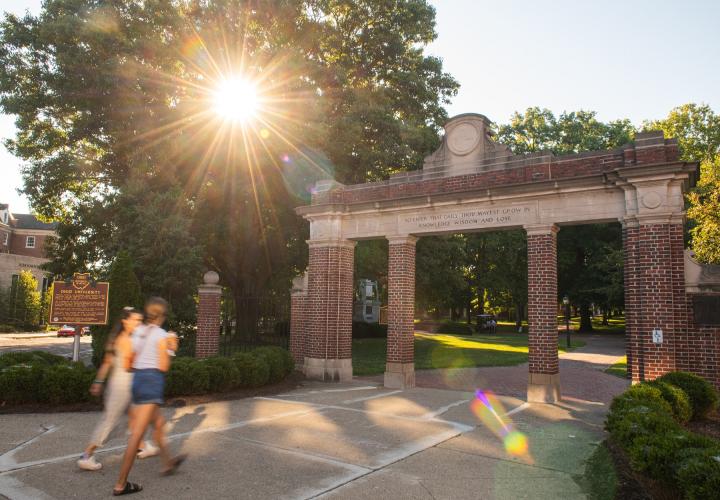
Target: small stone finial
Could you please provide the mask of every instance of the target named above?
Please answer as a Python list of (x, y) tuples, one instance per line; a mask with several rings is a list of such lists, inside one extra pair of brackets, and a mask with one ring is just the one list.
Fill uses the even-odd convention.
[(217, 285), (219, 281), (219, 275), (217, 272), (210, 270), (205, 273), (203, 277), (204, 284), (209, 285)]

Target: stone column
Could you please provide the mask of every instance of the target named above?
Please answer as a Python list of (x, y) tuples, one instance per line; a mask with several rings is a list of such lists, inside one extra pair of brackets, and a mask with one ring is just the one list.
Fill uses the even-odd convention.
[(639, 226), (637, 219), (632, 215), (622, 220), (623, 234), (624, 280), (624, 295), (626, 332), (625, 336), (627, 363), (627, 377), (633, 382), (641, 381), (640, 374), (643, 369), (643, 357), (641, 353), (640, 334), (639, 323), (641, 319), (640, 309), (639, 280), (638, 242)]
[(291, 290), (291, 310), (289, 347), (294, 360), (296, 369), (302, 371), (304, 362), (306, 339), (307, 315), (308, 294), (307, 285), (308, 278), (307, 272), (293, 280), (293, 286)]
[(305, 331), (304, 372), (308, 378), (330, 381), (347, 381), (352, 379), (352, 325), (354, 242), (349, 240), (333, 240), (309, 240), (309, 260), (307, 316), (308, 320)]
[(560, 399), (560, 389), (558, 351), (557, 300), (557, 244), (556, 235), (559, 227), (553, 225), (544, 225), (540, 226), (526, 226), (528, 254), (528, 311), (529, 333), (529, 371), (528, 402), (553, 403)]
[(389, 237), (388, 282), (388, 327), (386, 371), (384, 377), (384, 386), (390, 388), (410, 388), (415, 386), (414, 357), (414, 317), (415, 295), (415, 247), (417, 238), (413, 236)]
[(198, 291), (199, 298), (197, 316), (197, 328), (195, 357), (200, 358), (204, 358), (218, 355), (219, 337), (221, 318), (220, 306), (222, 291), (222, 287), (218, 285), (219, 277), (215, 271), (209, 271), (203, 276), (204, 284), (199, 286)]

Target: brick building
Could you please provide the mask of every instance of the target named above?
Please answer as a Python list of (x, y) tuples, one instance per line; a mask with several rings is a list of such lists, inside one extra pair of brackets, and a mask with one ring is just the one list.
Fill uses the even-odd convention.
[(41, 222), (34, 215), (12, 213), (8, 204), (0, 204), (0, 288), (5, 289), (10, 288), (22, 270), (30, 270), (37, 280), (39, 290), (44, 291), (50, 283), (50, 274), (41, 269), (41, 265), (48, 261), (45, 255), (45, 245), (47, 238), (54, 235), (58, 224)]

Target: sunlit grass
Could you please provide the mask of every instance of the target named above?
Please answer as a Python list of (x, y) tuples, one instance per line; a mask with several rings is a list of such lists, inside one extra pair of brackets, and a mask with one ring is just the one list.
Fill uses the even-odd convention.
[(605, 374), (606, 373), (617, 376), (621, 378), (627, 378), (627, 359), (625, 355), (615, 363), (605, 370)]
[[(415, 333), (415, 369), (457, 368), (495, 366), (510, 366), (527, 362), (528, 354), (528, 339), (526, 334), (505, 334), (464, 336), (454, 335)], [(353, 370), (356, 375), (368, 375), (379, 374), (385, 372), (386, 352), (386, 339), (355, 339), (353, 343)], [(572, 348), (580, 347), (586, 344), (582, 341), (573, 339)], [(559, 346), (559, 351), (564, 351), (565, 347)]]

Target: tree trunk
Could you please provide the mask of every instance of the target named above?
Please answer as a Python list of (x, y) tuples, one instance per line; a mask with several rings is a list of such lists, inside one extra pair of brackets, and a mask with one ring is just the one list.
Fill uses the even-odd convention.
[(604, 326), (608, 326), (609, 324), (609, 320), (610, 314), (608, 309), (603, 309), (603, 314), (602, 325)]
[(586, 303), (580, 304), (580, 325), (579, 332), (591, 332), (593, 331), (591, 311), (590, 305)]
[(524, 304), (515, 304), (515, 325), (517, 330), (519, 331), (522, 326), (523, 314)]

